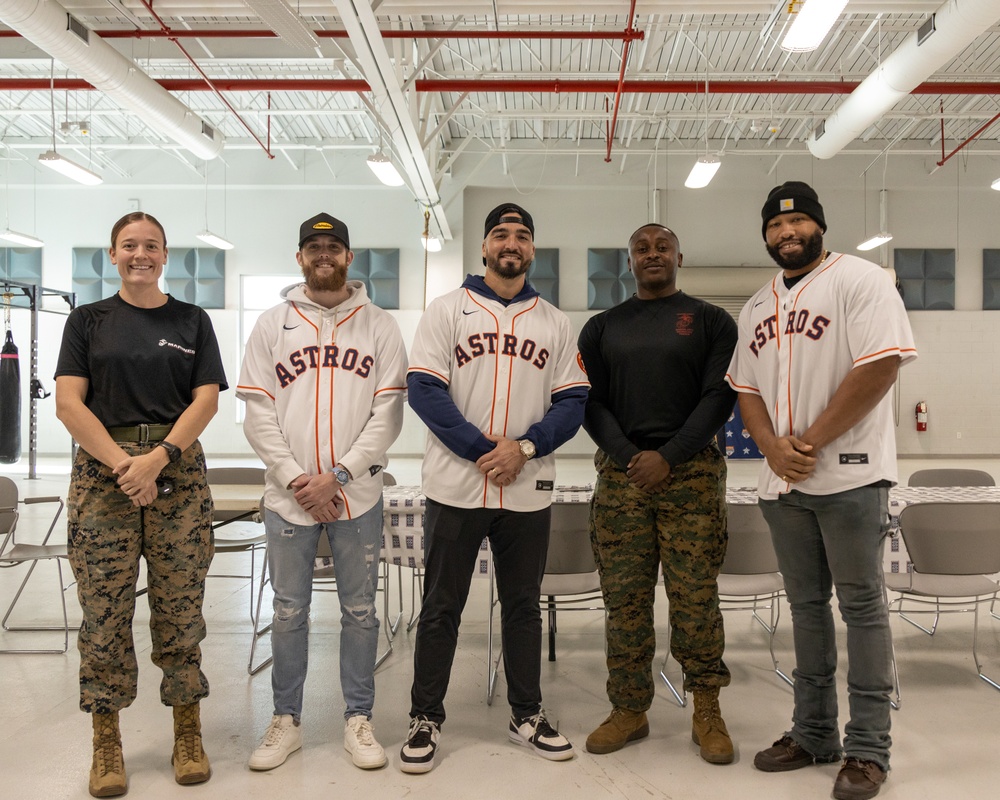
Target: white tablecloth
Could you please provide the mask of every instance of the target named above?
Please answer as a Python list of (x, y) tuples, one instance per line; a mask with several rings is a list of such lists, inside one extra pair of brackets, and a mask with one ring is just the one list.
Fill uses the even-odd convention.
[[(417, 486), (389, 486), (384, 489), (385, 539), (385, 558), (392, 563), (412, 567), (422, 567), (423, 545), (423, 518), (425, 499)], [(898, 515), (906, 505), (916, 502), (978, 502), (989, 501), (1000, 502), (1000, 487), (893, 487), (889, 494), (889, 511), (892, 531), (884, 555), (884, 569), (889, 572), (907, 572), (908, 562), (902, 537), (898, 535)], [(553, 502), (588, 503), (592, 492), (591, 485), (557, 487), (553, 494)], [(727, 489), (727, 501), (731, 504), (757, 504), (757, 489), (750, 487), (732, 487)], [(483, 578), (489, 576), (489, 553), (485, 539), (476, 575)]]

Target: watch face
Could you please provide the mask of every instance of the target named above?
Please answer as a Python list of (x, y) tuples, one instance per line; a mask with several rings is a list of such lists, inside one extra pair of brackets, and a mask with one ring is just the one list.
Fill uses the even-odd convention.
[(534, 457), (536, 453), (536, 449), (533, 443), (529, 440), (522, 440), (519, 444), (522, 454), (529, 459)]

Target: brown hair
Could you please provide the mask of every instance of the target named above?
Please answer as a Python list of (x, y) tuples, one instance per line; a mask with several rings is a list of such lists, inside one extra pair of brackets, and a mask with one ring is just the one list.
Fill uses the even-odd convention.
[(128, 225), (140, 221), (147, 221), (155, 225), (160, 231), (163, 237), (163, 244), (165, 249), (167, 245), (167, 240), (165, 231), (161, 223), (153, 216), (144, 212), (138, 211), (128, 213), (122, 217), (114, 224), (111, 234), (111, 249), (115, 250), (117, 239), (122, 229)]

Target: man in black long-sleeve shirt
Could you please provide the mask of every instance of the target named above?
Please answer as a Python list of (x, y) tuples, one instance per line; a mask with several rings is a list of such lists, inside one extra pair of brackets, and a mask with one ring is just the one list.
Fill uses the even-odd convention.
[(726, 311), (680, 292), (675, 283), (683, 259), (676, 234), (662, 225), (649, 224), (638, 229), (629, 240), (629, 266), (637, 285), (634, 297), (590, 319), (579, 337), (579, 347), (591, 384), (584, 426), (599, 447), (595, 460), (598, 472), (591, 512), (591, 539), (600, 573), (607, 618), (608, 695), (614, 710), (587, 739), (587, 750), (594, 753), (610, 753), (650, 732), (646, 715), (654, 695), (652, 665), (655, 649), (652, 603), (661, 563), (670, 608), (671, 652), (684, 669), (684, 687), (694, 695), (693, 737), (704, 760), (722, 765), (734, 761), (733, 745), (718, 707), (719, 689), (731, 681), (723, 659), (724, 635), (716, 582), (727, 544), (725, 489), (726, 465), (713, 437), (732, 411), (736, 396), (723, 379), (737, 340), (737, 327)]

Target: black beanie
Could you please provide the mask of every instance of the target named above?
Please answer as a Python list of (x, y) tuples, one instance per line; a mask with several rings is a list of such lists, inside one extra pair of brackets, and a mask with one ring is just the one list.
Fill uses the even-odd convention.
[(775, 187), (770, 191), (761, 211), (762, 221), (762, 235), (766, 242), (766, 227), (768, 222), (777, 215), (795, 211), (803, 213), (812, 218), (820, 227), (825, 234), (827, 228), (823, 209), (814, 189), (804, 182), (796, 181), (788, 181)]

